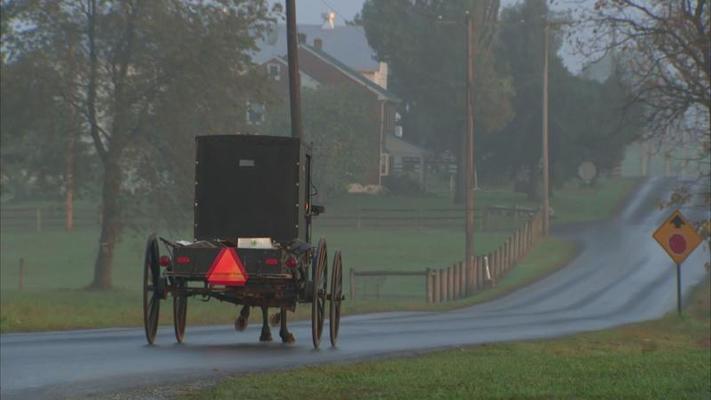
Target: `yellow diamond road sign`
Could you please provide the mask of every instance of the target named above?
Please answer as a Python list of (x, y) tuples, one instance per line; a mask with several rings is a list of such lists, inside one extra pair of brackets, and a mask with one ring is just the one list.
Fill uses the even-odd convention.
[(677, 264), (681, 264), (694, 250), (703, 240), (691, 224), (685, 219), (679, 210), (675, 210), (659, 227), (654, 233), (653, 237)]

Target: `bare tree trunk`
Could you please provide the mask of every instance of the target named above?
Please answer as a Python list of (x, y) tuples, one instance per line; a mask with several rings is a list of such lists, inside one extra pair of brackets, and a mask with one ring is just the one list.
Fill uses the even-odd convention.
[(75, 183), (74, 175), (76, 162), (75, 157), (76, 131), (73, 123), (69, 133), (67, 146), (66, 161), (65, 184), (66, 188), (65, 199), (65, 227), (66, 231), (71, 232), (73, 229), (73, 224), (74, 220), (73, 215), (74, 208), (73, 207), (73, 202)]
[(87, 33), (89, 52), (89, 76), (87, 88), (87, 110), (90, 133), (96, 150), (103, 164), (104, 174), (102, 190), (101, 231), (99, 242), (99, 249), (95, 263), (93, 282), (89, 287), (95, 289), (109, 289), (113, 283), (111, 273), (114, 247), (120, 231), (120, 226), (118, 197), (120, 188), (119, 152), (112, 145), (108, 153), (100, 135), (100, 131), (97, 119), (97, 108), (96, 104), (98, 72), (98, 59), (96, 45), (96, 0), (87, 0)]
[(114, 151), (115, 145), (110, 152), (107, 162), (104, 166), (104, 175), (102, 191), (102, 205), (101, 214), (102, 222), (101, 233), (99, 241), (99, 249), (95, 263), (94, 272), (94, 279), (90, 287), (96, 289), (107, 289), (112, 287), (112, 267), (114, 248), (122, 229), (119, 202), (120, 189), (121, 183), (121, 175), (118, 151)]

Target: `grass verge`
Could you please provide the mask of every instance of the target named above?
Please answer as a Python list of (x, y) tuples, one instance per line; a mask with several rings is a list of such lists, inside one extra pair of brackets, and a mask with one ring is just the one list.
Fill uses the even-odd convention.
[(711, 353), (710, 308), (711, 288), (708, 281), (696, 290), (683, 318), (671, 314), (660, 320), (631, 325), (611, 330), (576, 335), (568, 338), (467, 347), (403, 359), (307, 367), (289, 371), (248, 375), (227, 379), (212, 388), (194, 391), (182, 396), (184, 400), (217, 399), (279, 399), (288, 398), (331, 399), (412, 399), (417, 398), (440, 399), (501, 398), (570, 399), (695, 399), (708, 398), (711, 391)]
[[(145, 235), (126, 234), (116, 248), (113, 276), (116, 289), (104, 292), (81, 290), (90, 283), (97, 244), (97, 229), (86, 229), (68, 233), (62, 231), (26, 232), (2, 230), (0, 241), (0, 332), (30, 331), (141, 325), (140, 288)], [(369, 269), (416, 270), (445, 267), (461, 259), (463, 234), (460, 229), (319, 229), (317, 224), (314, 237), (328, 237), (329, 250), (343, 250), (345, 268)], [(572, 256), (572, 245), (547, 240), (519, 266), (512, 271), (497, 287), (465, 300), (431, 307), (424, 304), (424, 278), (393, 279), (378, 283), (381, 292), (396, 296), (377, 300), (372, 299), (346, 303), (347, 312), (354, 313), (399, 310), (445, 309), (487, 300), (522, 286), (547, 273), (546, 268), (554, 268)], [(569, 203), (556, 211), (563, 221), (568, 221), (609, 215), (636, 184), (636, 179), (608, 180), (594, 189), (582, 189), (572, 186), (559, 191), (555, 199)], [(346, 213), (356, 208), (435, 208), (452, 206), (448, 198), (434, 195), (417, 197), (389, 196), (346, 196), (329, 206), (329, 213)], [(230, 323), (236, 312), (231, 305), (191, 301), (190, 324)], [(493, 204), (526, 205), (525, 195), (500, 190), (484, 191), (478, 196), (481, 205)], [(506, 237), (507, 233), (477, 232), (474, 244), (478, 254), (484, 254), (496, 248)], [(25, 259), (24, 290), (18, 290), (18, 258)], [(162, 314), (165, 322), (170, 323), (170, 312), (168, 306)], [(346, 270), (344, 286), (349, 287), (348, 275)]]

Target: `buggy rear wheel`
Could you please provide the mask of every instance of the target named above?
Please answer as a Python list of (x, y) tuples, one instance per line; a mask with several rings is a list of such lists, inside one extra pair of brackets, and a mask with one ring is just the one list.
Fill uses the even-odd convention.
[(157, 239), (155, 234), (151, 234), (147, 241), (145, 253), (143, 287), (143, 301), (144, 325), (147, 342), (153, 345), (157, 331), (159, 319), (160, 303), (162, 295), (160, 288), (159, 248)]
[(176, 284), (176, 291), (173, 296), (173, 317), (175, 336), (178, 343), (183, 343), (186, 324), (187, 304), (188, 296), (184, 293), (185, 283), (181, 282)]
[(341, 252), (337, 250), (334, 256), (331, 274), (331, 287), (329, 309), (329, 319), (330, 341), (332, 346), (336, 346), (340, 324), (342, 293), (342, 265)]
[(312, 282), (313, 286), (312, 301), (312, 336), (313, 344), (315, 349), (319, 349), (324, 320), (327, 283), (327, 251), (326, 242), (324, 238), (320, 239), (312, 265)]

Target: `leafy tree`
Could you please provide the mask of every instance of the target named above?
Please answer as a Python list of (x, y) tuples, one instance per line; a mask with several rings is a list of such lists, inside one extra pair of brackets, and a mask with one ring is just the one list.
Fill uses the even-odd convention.
[[(373, 115), (370, 98), (358, 89), (339, 86), (322, 86), (317, 89), (304, 89), (302, 93), (303, 117), (305, 141), (312, 146), (313, 158), (312, 172), (315, 185), (323, 199), (344, 191), (348, 184), (363, 180), (367, 171), (367, 166), (378, 165), (378, 138), (371, 133), (376, 131), (377, 123)], [(289, 103), (282, 102), (274, 106), (274, 110), (268, 112), (268, 119), (264, 132), (274, 135), (289, 135)]]
[(56, 100), (60, 93), (56, 84), (60, 77), (47, 65), (41, 53), (31, 53), (11, 64), (3, 63), (0, 78), (0, 91), (4, 94), (0, 107), (0, 132), (2, 143), (0, 163), (2, 171), (2, 195), (4, 199), (14, 199), (21, 200), (33, 197), (55, 197), (60, 192), (63, 181), (63, 152), (57, 150), (65, 147), (69, 130), (74, 129), (68, 108)]
[[(509, 66), (516, 95), (513, 100), (514, 118), (499, 134), (483, 138), (484, 143), (479, 148), (480, 171), (483, 179), (498, 179), (502, 176), (510, 177), (519, 183), (518, 189), (527, 192), (531, 199), (539, 195), (541, 170), (542, 88), (544, 45), (544, 24), (546, 19), (555, 19), (556, 15), (551, 15), (544, 0), (528, 0), (503, 10), (496, 53), (501, 62)], [(619, 75), (615, 74), (603, 84), (574, 76), (565, 68), (558, 53), (561, 43), (560, 35), (553, 35), (549, 52), (549, 141), (551, 172), (555, 182), (559, 184), (575, 175), (579, 164), (586, 160), (592, 161), (601, 169), (611, 169), (622, 159), (624, 147), (639, 133), (638, 111), (625, 108), (626, 89)]]
[[(156, 0), (23, 0), (8, 2), (4, 10), (12, 13), (3, 22), (13, 28), (4, 36), (4, 57), (10, 65), (33, 51), (42, 53), (51, 67), (62, 77), (59, 81), (62, 107), (71, 108), (80, 117), (84, 135), (90, 140), (101, 165), (101, 209), (102, 223), (92, 288), (110, 288), (114, 245), (125, 227), (127, 214), (148, 204), (165, 215), (186, 216), (181, 212), (189, 208), (192, 184), (193, 136), (198, 133), (231, 133), (243, 128), (246, 100), (261, 96), (262, 83), (248, 55), (271, 18), (266, 0), (218, 0), (207, 2)], [(48, 74), (37, 79), (50, 79)]]
[[(500, 2), (493, 0), (396, 0), (367, 0), (357, 21), (363, 25), (369, 42), (376, 52), (379, 59), (388, 62), (391, 72), (391, 88), (405, 100), (402, 111), (404, 131), (408, 138), (435, 150), (452, 150), (463, 166), (465, 119), (466, 47), (465, 12), (472, 12), (477, 35), (475, 69), (475, 124), (478, 136), (499, 130), (511, 117), (510, 99), (513, 93), (506, 66), (497, 62), (491, 51)], [(459, 179), (459, 189), (464, 181)]]
[(599, 0), (582, 15), (582, 26), (588, 28), (593, 37), (579, 44), (580, 51), (590, 57), (613, 52), (628, 54), (624, 62), (629, 66), (627, 78), (631, 83), (632, 100), (643, 105), (651, 135), (665, 136), (670, 128), (690, 130), (699, 143), (707, 143), (709, 139), (709, 123), (711, 119), (711, 41), (710, 4), (708, 0), (694, 0), (673, 2), (664, 0)]

